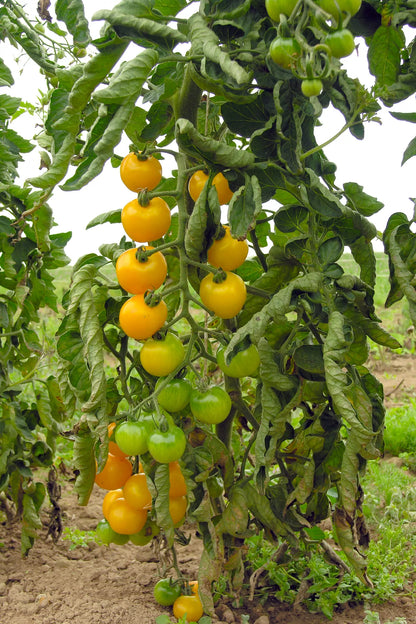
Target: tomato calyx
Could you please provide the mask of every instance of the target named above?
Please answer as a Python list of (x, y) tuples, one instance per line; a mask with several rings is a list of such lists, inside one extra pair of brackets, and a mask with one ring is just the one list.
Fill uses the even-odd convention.
[(145, 188), (139, 191), (137, 198), (138, 202), (141, 207), (146, 207), (150, 204), (149, 189)]
[(162, 300), (162, 295), (153, 291), (146, 291), (144, 295), (144, 300), (147, 306), (152, 308), (157, 306)]
[(225, 271), (221, 269), (217, 271), (216, 271), (213, 277), (213, 282), (217, 284), (220, 284), (227, 280), (227, 275)]

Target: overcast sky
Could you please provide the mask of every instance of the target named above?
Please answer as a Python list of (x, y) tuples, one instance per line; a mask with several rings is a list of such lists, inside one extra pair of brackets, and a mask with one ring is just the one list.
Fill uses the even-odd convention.
[[(325, 149), (326, 156), (337, 164), (337, 185), (352, 181), (362, 185), (367, 193), (376, 197), (386, 206), (371, 219), (381, 231), (391, 213), (400, 211), (412, 216), (413, 204), (409, 198), (416, 197), (415, 179), (416, 156), (401, 166), (402, 155), (411, 139), (416, 135), (416, 124), (395, 120), (385, 108), (381, 114), (382, 124), (366, 124), (364, 141), (358, 141), (348, 131)], [(103, 225), (85, 231), (86, 224), (98, 214), (122, 207), (135, 196), (121, 183), (118, 171), (108, 163), (101, 175), (79, 191), (64, 192), (57, 188), (49, 202), (52, 208), (57, 225), (56, 231), (73, 231), (72, 239), (67, 247), (67, 253), (73, 262), (84, 253), (96, 252), (101, 244), (118, 241), (124, 232), (121, 225)], [(3, 88), (2, 93), (10, 93), (27, 101), (36, 102), (38, 69), (28, 62), (20, 78), (14, 70), (16, 83), (10, 90)], [(358, 39), (358, 51), (343, 62), (351, 77), (357, 77), (369, 87), (374, 79), (369, 75), (365, 57), (366, 45)], [(322, 127), (317, 129), (317, 139), (321, 143), (335, 134), (343, 125), (344, 119), (337, 111), (329, 110), (322, 116)], [(27, 139), (34, 135), (33, 118), (26, 113), (15, 121), (15, 129)], [(22, 179), (38, 174), (39, 161), (37, 156), (29, 155), (21, 170)], [(0, 42), (0, 54), (7, 64), (16, 56), (10, 45)], [(415, 97), (395, 106), (393, 110), (403, 112), (415, 112)], [(127, 139), (115, 149), (121, 156), (128, 151)], [(111, 0), (101, 0), (100, 9), (115, 5)], [(376, 249), (382, 249), (382, 244), (377, 244)], [(100, 24), (96, 24), (97, 32)]]

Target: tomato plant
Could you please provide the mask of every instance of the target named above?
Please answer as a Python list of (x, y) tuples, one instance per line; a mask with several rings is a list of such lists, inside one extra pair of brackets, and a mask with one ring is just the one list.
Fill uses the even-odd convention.
[(120, 326), (126, 335), (137, 340), (143, 340), (149, 338), (162, 328), (167, 318), (167, 306), (163, 300), (159, 301), (156, 305), (150, 305), (146, 303), (144, 294), (139, 294), (133, 296), (124, 302), (120, 310), (119, 317)]
[(252, 344), (246, 349), (239, 351), (231, 360), (229, 364), (226, 364), (225, 357), (225, 348), (221, 347), (217, 350), (216, 357), (218, 365), (225, 374), (230, 377), (240, 378), (257, 374), (260, 363), (260, 358), (258, 350), (256, 346)]
[(237, 274), (227, 271), (219, 276), (218, 280), (211, 272), (201, 280), (199, 293), (202, 301), (206, 307), (219, 317), (225, 319), (229, 319), (237, 315), (241, 310), (246, 300), (246, 287), (243, 280)]
[(221, 268), (226, 271), (232, 271), (240, 266), (246, 258), (248, 253), (248, 244), (246, 239), (242, 240), (235, 239), (231, 235), (230, 228), (226, 225), (224, 228), (224, 235), (214, 241), (208, 250), (207, 255), (208, 262), (214, 267)]
[[(229, 187), (228, 181), (221, 172), (213, 176), (212, 185), (216, 188), (220, 205), (228, 204), (234, 194)], [(188, 191), (193, 200), (196, 201), (200, 195), (209, 178), (207, 174), (204, 171), (200, 170), (192, 174), (188, 184)]]
[(140, 351), (140, 362), (144, 369), (150, 374), (157, 377), (162, 377), (167, 375), (179, 367), (183, 361), (185, 354), (185, 350), (181, 341), (174, 333), (167, 332), (164, 337), (147, 339)]
[(155, 241), (164, 236), (168, 231), (171, 224), (171, 213), (168, 205), (161, 197), (154, 197), (145, 205), (141, 205), (136, 197), (124, 206), (121, 213), (121, 219), (122, 225), (127, 235), (133, 240), (137, 242), (146, 242)]
[(117, 279), (121, 287), (128, 292), (134, 294), (142, 294), (149, 290), (155, 290), (159, 288), (165, 280), (167, 273), (167, 264), (165, 258), (161, 252), (155, 252), (148, 256), (144, 253), (155, 248), (148, 246), (137, 249), (136, 248), (128, 249), (119, 256), (116, 262), (116, 273)]
[(192, 413), (197, 420), (209, 424), (216, 424), (220, 423), (226, 419), (231, 409), (231, 399), (227, 392), (222, 388), (218, 386), (214, 386), (204, 391), (193, 390), (190, 399), (190, 406)]
[(128, 189), (132, 191), (137, 192), (143, 189), (147, 189), (152, 190), (159, 184), (162, 178), (162, 168), (160, 162), (152, 156), (147, 157), (143, 157), (130, 151), (123, 159), (120, 165), (120, 175), (123, 182)]
[(188, 405), (192, 388), (190, 382), (184, 378), (175, 378), (166, 383), (164, 379), (160, 378), (156, 384), (156, 388), (162, 384), (164, 384), (162, 390), (158, 393), (157, 398), (159, 405), (168, 411), (174, 413), (183, 410)]
[(340, 58), (349, 56), (354, 51), (355, 47), (355, 43), (354, 38), (350, 30), (345, 28), (340, 30), (335, 31), (327, 35), (325, 42), (329, 47), (332, 53), (336, 58)]
[(198, 621), (202, 616), (204, 612), (202, 604), (200, 599), (198, 595), (193, 594), (191, 595), (182, 595), (177, 598), (173, 604), (173, 613), (176, 618), (181, 618), (185, 616), (187, 622)]
[(165, 578), (160, 580), (155, 584), (153, 592), (154, 596), (157, 603), (163, 606), (171, 606), (175, 601), (181, 594), (181, 588), (179, 583), (174, 581), (170, 578)]

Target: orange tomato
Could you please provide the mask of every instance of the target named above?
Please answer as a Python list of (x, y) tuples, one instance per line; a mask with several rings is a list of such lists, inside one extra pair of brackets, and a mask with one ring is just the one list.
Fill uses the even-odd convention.
[(187, 622), (191, 622), (197, 621), (202, 617), (203, 613), (203, 608), (202, 603), (198, 595), (193, 594), (191, 595), (182, 595), (178, 597), (175, 601), (173, 605), (173, 613), (176, 618), (179, 619), (185, 616)]
[(182, 496), (175, 498), (169, 498), (169, 512), (173, 522), (175, 526), (179, 524), (184, 518), (186, 513), (187, 505), (187, 500), (186, 496)]
[[(165, 280), (167, 273), (167, 263), (164, 255), (160, 252), (156, 252), (148, 256), (142, 261), (138, 259), (137, 254), (140, 253), (135, 247), (127, 250), (120, 255), (116, 262), (116, 273), (117, 279), (121, 287), (128, 292), (134, 294), (142, 294), (149, 290), (155, 290), (159, 288)], [(145, 251), (155, 249), (151, 246), (143, 246), (141, 250)]]
[(173, 462), (169, 463), (169, 479), (170, 483), (169, 496), (171, 498), (178, 498), (187, 495), (187, 486), (178, 461)]
[(120, 175), (123, 182), (128, 189), (135, 192), (145, 189), (153, 190), (160, 182), (162, 178), (162, 168), (160, 162), (152, 156), (142, 159), (138, 158), (134, 151), (124, 157), (120, 165)]
[(111, 490), (115, 490), (122, 487), (132, 473), (132, 465), (128, 459), (115, 456), (110, 453), (109, 452), (106, 463), (102, 471), (96, 474), (95, 479), (96, 484), (103, 489)]
[(155, 241), (162, 237), (168, 232), (171, 222), (171, 213), (168, 205), (161, 197), (155, 197), (150, 200), (148, 205), (144, 206), (140, 205), (136, 198), (127, 203), (122, 210), (121, 217), (122, 226), (128, 236), (137, 242), (146, 242)]
[(232, 318), (240, 312), (245, 303), (247, 295), (245, 283), (237, 274), (226, 271), (226, 278), (220, 282), (215, 282), (211, 272), (201, 280), (199, 293), (202, 303), (210, 310), (219, 317), (225, 319)]
[(152, 502), (152, 496), (148, 488), (145, 473), (139, 473), (133, 475), (128, 479), (123, 487), (123, 495), (127, 503), (134, 509), (138, 510), (151, 508)]
[(123, 491), (120, 487), (119, 489), (113, 490), (108, 491), (104, 497), (102, 505), (102, 509), (104, 518), (108, 521), (108, 513), (111, 506), (114, 501), (119, 498), (123, 498)]
[[(123, 452), (114, 441), (110, 440), (108, 449), (110, 454), (123, 458), (125, 458), (129, 456)], [(116, 426), (115, 422), (108, 424), (108, 436), (110, 439)]]
[(221, 268), (226, 271), (231, 271), (239, 267), (243, 263), (247, 256), (248, 252), (248, 245), (247, 240), (239, 240), (232, 237), (229, 226), (225, 224), (225, 234), (222, 238), (215, 240), (209, 248), (207, 254), (208, 261), (213, 267)]
[(157, 305), (152, 307), (146, 304), (143, 294), (137, 294), (126, 301), (120, 309), (119, 318), (120, 325), (122, 329), (128, 336), (137, 340), (141, 340), (149, 338), (161, 329), (167, 318), (168, 311), (165, 303), (162, 299)]
[[(216, 188), (220, 205), (227, 204), (231, 200), (233, 193), (229, 187), (228, 181), (220, 171), (213, 179), (212, 183)], [(195, 202), (201, 193), (208, 179), (208, 175), (202, 170), (197, 170), (191, 177), (188, 183), (188, 190), (191, 197)]]
[(139, 532), (144, 526), (146, 522), (148, 513), (147, 510), (136, 510), (131, 507), (124, 498), (119, 498), (114, 501), (109, 510), (108, 515), (108, 521), (112, 529), (117, 533), (124, 535), (129, 535)]

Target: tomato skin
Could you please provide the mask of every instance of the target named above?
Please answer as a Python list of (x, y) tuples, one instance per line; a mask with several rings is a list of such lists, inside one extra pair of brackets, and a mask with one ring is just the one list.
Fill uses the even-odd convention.
[(130, 535), (129, 538), (132, 543), (136, 545), (141, 546), (148, 544), (152, 539), (160, 533), (160, 530), (156, 523), (152, 520), (147, 519), (146, 523), (142, 529), (138, 532)]
[(144, 344), (140, 352), (140, 362), (144, 369), (151, 375), (159, 377), (166, 376), (177, 368), (183, 362), (185, 355), (185, 349), (180, 339), (174, 334), (168, 332), (162, 340), (150, 338)]
[(124, 457), (128, 457), (128, 455), (119, 449), (118, 445), (115, 442), (113, 438), (112, 440), (114, 430), (116, 426), (116, 422), (113, 422), (108, 425), (108, 430), (109, 444), (108, 451), (113, 455), (118, 456), (124, 458)]
[(224, 225), (225, 233), (223, 237), (214, 241), (207, 251), (207, 258), (209, 263), (214, 267), (221, 268), (226, 271), (231, 271), (239, 267), (243, 263), (247, 256), (248, 252), (248, 244), (246, 239), (241, 241), (232, 237), (229, 226)]
[(122, 210), (121, 217), (122, 225), (126, 233), (132, 240), (143, 243), (157, 240), (164, 236), (168, 231), (171, 223), (171, 213), (168, 205), (161, 197), (153, 197), (147, 206), (141, 206), (136, 198), (127, 203)]
[(167, 318), (168, 311), (165, 303), (162, 299), (157, 305), (152, 307), (146, 304), (143, 294), (134, 295), (125, 302), (120, 309), (119, 318), (120, 326), (126, 335), (137, 340), (143, 340), (149, 338), (161, 329)]
[[(121, 287), (128, 292), (134, 294), (142, 294), (149, 290), (156, 290), (162, 285), (166, 278), (167, 272), (167, 263), (164, 255), (160, 252), (156, 252), (148, 256), (144, 262), (137, 259), (138, 250), (135, 248), (131, 248), (122, 253), (118, 258), (116, 262), (116, 273), (117, 279)], [(155, 249), (152, 246), (143, 246), (143, 251)]]
[(154, 597), (157, 603), (163, 606), (171, 606), (175, 601), (181, 594), (181, 588), (179, 583), (173, 582), (171, 578), (165, 578), (158, 581), (154, 587)]
[(152, 496), (148, 488), (145, 473), (138, 473), (132, 475), (126, 482), (123, 488), (123, 495), (126, 501), (133, 509), (137, 510), (150, 509), (152, 505)]
[(355, 15), (359, 10), (361, 6), (362, 2), (361, 0), (317, 0), (317, 4), (325, 11), (337, 19), (339, 18), (339, 9), (343, 13), (347, 12), (351, 15)]
[(162, 168), (160, 162), (152, 156), (142, 160), (138, 158), (134, 152), (130, 152), (123, 159), (120, 165), (120, 176), (123, 182), (128, 189), (134, 192), (138, 192), (143, 189), (153, 190), (160, 182), (162, 178)]
[(139, 532), (145, 525), (147, 518), (148, 510), (136, 510), (131, 507), (124, 498), (119, 498), (113, 502), (109, 510), (109, 519), (108, 521), (112, 529), (117, 533), (124, 535), (129, 535)]
[(187, 495), (187, 488), (186, 483), (179, 464), (177, 461), (169, 462), (169, 481), (170, 485), (169, 490), (169, 498), (178, 498)]
[(105, 464), (102, 471), (96, 474), (95, 478), (95, 482), (101, 489), (114, 490), (124, 487), (123, 486), (132, 473), (132, 465), (128, 459), (114, 456), (109, 453)]
[(277, 36), (272, 42), (269, 49), (270, 55), (274, 63), (285, 69), (291, 69), (295, 67), (297, 60), (301, 54), (301, 50), (297, 41), (290, 37), (283, 37)]
[(287, 17), (290, 16), (297, 3), (297, 0), (265, 0), (265, 4), (266, 10), (269, 16), (273, 21), (278, 22), (280, 21), (280, 15), (283, 14)]
[(230, 377), (239, 378), (254, 375), (257, 371), (260, 364), (260, 358), (257, 347), (252, 343), (248, 348), (237, 353), (231, 360), (229, 366), (225, 362), (225, 348), (221, 347), (217, 350), (216, 358), (218, 365), (224, 374)]
[(147, 439), (152, 430), (150, 423), (139, 421), (124, 421), (117, 425), (115, 433), (115, 438), (119, 447), (130, 456), (140, 455), (147, 452)]
[(187, 507), (187, 500), (186, 496), (179, 496), (181, 497), (169, 498), (169, 513), (172, 519), (172, 521), (175, 527), (181, 523), (185, 516)]
[(229, 394), (222, 388), (218, 386), (214, 386), (203, 392), (196, 390), (192, 392), (190, 400), (190, 408), (193, 415), (196, 419), (207, 424), (217, 424), (224, 421), (227, 417), (230, 411), (232, 403)]
[(301, 91), (305, 97), (310, 97), (317, 96), (321, 93), (323, 86), (321, 79), (304, 79), (301, 83)]
[(153, 458), (160, 463), (169, 463), (178, 460), (183, 454), (185, 450), (187, 440), (184, 432), (180, 428), (173, 424), (167, 431), (163, 431), (156, 429), (154, 431), (149, 437), (148, 442), (148, 449)]
[[(197, 200), (210, 176), (208, 176), (203, 170), (197, 170), (191, 177), (188, 183), (188, 190), (193, 202)], [(220, 171), (213, 179), (212, 183), (216, 188), (220, 205), (228, 204), (234, 194), (229, 187), (228, 181)]]
[[(161, 390), (157, 396), (157, 399), (160, 406), (170, 412), (174, 413), (183, 410), (188, 405), (192, 387), (188, 380), (183, 378), (174, 378)], [(161, 377), (156, 384), (156, 388), (164, 381)]]
[(182, 595), (177, 598), (173, 604), (173, 613), (176, 618), (179, 619), (184, 616), (186, 616), (186, 621), (189, 622), (193, 621), (197, 621), (201, 618), (203, 614), (203, 610), (202, 603), (198, 595), (193, 594), (188, 596), (186, 595)]
[(114, 501), (118, 498), (123, 498), (123, 491), (121, 487), (117, 489), (108, 491), (104, 497), (102, 505), (102, 508), (104, 519), (108, 521), (108, 513), (109, 509)]
[(342, 29), (327, 35), (325, 42), (329, 47), (331, 51), (333, 56), (337, 58), (341, 58), (349, 56), (354, 51), (355, 47), (355, 43), (354, 38), (351, 32), (347, 29)]
[(226, 271), (226, 279), (220, 283), (216, 283), (213, 278), (213, 273), (209, 274), (202, 279), (199, 292), (202, 303), (210, 310), (220, 318), (227, 319), (234, 317), (240, 312), (246, 300), (246, 287), (243, 280), (237, 274)]
[(118, 545), (123, 545), (127, 543), (129, 539), (129, 536), (119, 534), (114, 531), (111, 527), (109, 523), (106, 519), (101, 519), (96, 528), (96, 532), (97, 536), (102, 543), (108, 546), (110, 543), (114, 543)]

